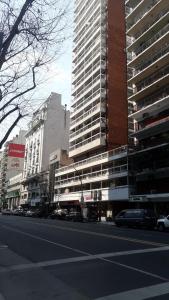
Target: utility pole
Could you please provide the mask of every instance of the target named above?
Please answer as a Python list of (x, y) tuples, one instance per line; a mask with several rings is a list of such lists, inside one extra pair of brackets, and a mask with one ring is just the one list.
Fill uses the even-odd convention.
[(81, 214), (82, 212), (82, 207), (84, 203), (83, 187), (82, 179), (81, 176), (76, 168), (73, 166), (73, 167), (77, 173), (80, 181), (81, 187), (81, 202), (80, 200), (81, 208)]

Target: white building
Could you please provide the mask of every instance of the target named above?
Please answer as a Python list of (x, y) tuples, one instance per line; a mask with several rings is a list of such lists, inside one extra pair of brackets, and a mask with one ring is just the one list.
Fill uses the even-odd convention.
[[(42, 200), (47, 198), (48, 188), (48, 181), (49, 159), (50, 154), (54, 151), (59, 148), (68, 149), (68, 143), (69, 121), (70, 114), (66, 109), (61, 103), (61, 95), (56, 93), (51, 93), (50, 97), (44, 102), (41, 106), (33, 115), (32, 121), (29, 124), (29, 129), (26, 135), (26, 142), (25, 159), (24, 166), (23, 181), (25, 188), (27, 187), (28, 201), (33, 205)], [(26, 193), (26, 188), (23, 193), (22, 197), (25, 197)]]

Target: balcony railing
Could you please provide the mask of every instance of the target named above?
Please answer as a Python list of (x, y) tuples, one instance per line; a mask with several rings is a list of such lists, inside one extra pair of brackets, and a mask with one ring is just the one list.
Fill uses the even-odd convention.
[(85, 146), (85, 145), (90, 143), (98, 139), (101, 139), (106, 136), (105, 135), (104, 133), (98, 133), (98, 134), (91, 136), (93, 137), (88, 138), (85, 140), (81, 142), (74, 144), (76, 145), (70, 146), (69, 151), (72, 151), (78, 149), (80, 147)]
[(135, 77), (138, 73), (142, 72), (142, 71), (160, 58), (164, 56), (165, 54), (169, 53), (169, 47), (168, 43), (166, 47), (162, 47), (162, 48), (157, 50), (159, 51), (153, 56), (153, 53), (150, 59), (146, 60), (145, 60), (134, 68), (133, 71), (133, 77)]
[(83, 116), (80, 116), (74, 120), (72, 120), (70, 126), (72, 126), (77, 123), (77, 122), (82, 120), (85, 119), (88, 115), (92, 114), (92, 113), (100, 108), (101, 110), (101, 108), (105, 108), (105, 105), (104, 104), (100, 104), (100, 103), (96, 105), (89, 110), (85, 113), (84, 112)]
[(79, 180), (79, 176), (75, 176), (71, 178), (67, 179), (59, 180), (59, 183), (57, 184), (55, 184), (55, 188), (60, 187), (63, 185), (71, 185), (74, 183), (78, 184), (77, 183), (81, 184), (81, 180), (83, 183), (84, 181), (93, 180), (94, 180), (94, 182), (97, 177), (99, 182), (101, 176), (102, 177), (107, 177), (107, 179), (113, 175), (114, 175), (126, 172), (128, 169), (127, 164), (119, 166), (116, 167), (110, 168), (109, 168), (94, 172), (83, 175), (80, 175), (80, 179)]
[[(160, 11), (160, 12), (153, 21), (154, 22), (148, 23), (147, 23), (145, 27), (144, 27), (138, 32), (137, 33), (135, 36), (135, 40), (139, 38), (142, 34), (146, 33), (149, 29), (151, 27), (157, 22), (159, 22), (162, 17), (166, 14), (168, 14), (168, 9), (164, 9), (166, 10)], [(134, 44), (134, 41), (133, 42)]]
[(150, 76), (144, 80), (140, 82), (139, 83), (138, 85), (137, 83), (137, 92), (138, 92), (144, 89), (155, 82), (159, 79), (164, 77), (165, 76), (169, 74), (169, 66), (168, 66), (164, 68), (163, 68), (159, 71), (158, 71), (151, 76)]
[[(133, 20), (133, 21), (129, 23), (131, 24), (128, 24), (127, 29), (127, 31), (130, 30), (133, 25), (137, 23), (151, 10), (157, 3), (161, 1), (162, 0), (154, 0), (154, 2), (152, 2), (152, 4), (148, 7), (144, 8), (144, 10), (139, 13)], [(130, 13), (131, 14), (137, 7), (138, 6), (142, 3), (141, 2), (143, 3), (143, 1), (139, 2), (141, 3), (136, 4), (138, 5), (134, 7)]]
[(91, 88), (93, 88), (93, 87), (96, 83), (99, 84), (97, 83), (101, 84), (102, 79), (104, 82), (106, 79), (105, 74), (99, 74), (99, 75), (86, 85), (84, 85), (82, 89), (80, 90), (82, 91), (80, 91), (73, 96), (76, 97), (74, 100), (75, 101), (79, 100), (84, 93), (87, 93), (87, 90)]
[(156, 93), (153, 94), (149, 97), (142, 101), (138, 103), (137, 107), (137, 111), (138, 111), (146, 107), (147, 106), (157, 102), (158, 101), (168, 97), (169, 95), (169, 88), (162, 88), (161, 90)]
[(100, 68), (100, 69), (104, 67), (105, 65), (105, 61), (100, 61), (102, 60), (98, 61), (94, 66), (91, 67), (89, 71), (85, 73), (84, 71), (83, 77), (80, 78), (73, 86), (72, 92), (74, 92), (79, 86), (80, 88), (80, 84), (81, 86), (86, 79), (87, 81), (87, 77), (90, 75), (91, 76), (93, 75), (91, 74), (97, 71), (98, 71), (99, 66)]
[[(71, 115), (81, 108), (83, 108), (84, 105), (88, 103), (89, 105), (90, 103), (90, 101), (93, 100), (92, 102), (94, 102), (94, 98), (99, 95), (101, 95), (99, 96), (103, 99), (104, 99), (103, 95), (100, 94), (104, 94), (102, 93), (106, 94), (106, 93), (105, 89), (102, 88), (101, 90), (100, 88), (97, 90), (88, 97), (86, 98), (87, 97), (82, 98), (79, 104), (75, 107), (73, 113), (72, 111)], [(99, 97), (98, 98), (99, 100)]]
[(143, 44), (142, 45), (142, 46), (137, 48), (134, 53), (135, 53), (135, 56), (132, 58), (134, 58), (139, 55), (139, 54), (145, 50), (155, 42), (159, 39), (165, 34), (169, 32), (169, 24), (166, 25), (166, 26), (159, 31), (150, 39)]
[(69, 166), (63, 167), (55, 171), (55, 174), (57, 174), (61, 172), (68, 172), (68, 170), (74, 170), (74, 166), (76, 168), (87, 165), (88, 164), (100, 161), (104, 159), (110, 159), (110, 157), (115, 157), (117, 155), (121, 154), (126, 153), (128, 148), (127, 147), (125, 144), (124, 146), (117, 148), (114, 149), (110, 151), (106, 152), (103, 153), (87, 159), (85, 159), (79, 162), (72, 164)]
[[(80, 134), (81, 133), (82, 133), (89, 129), (98, 124), (100, 127), (101, 123), (103, 124), (105, 123), (101, 121), (103, 121), (103, 118), (99, 118), (89, 124), (74, 132), (70, 133), (70, 139)], [(104, 121), (106, 121), (105, 119)]]

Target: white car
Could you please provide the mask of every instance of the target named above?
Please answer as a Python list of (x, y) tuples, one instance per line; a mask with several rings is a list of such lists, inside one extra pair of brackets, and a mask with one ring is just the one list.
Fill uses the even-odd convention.
[(164, 230), (169, 229), (169, 215), (167, 216), (161, 216), (157, 221), (157, 227), (159, 231), (166, 231)]

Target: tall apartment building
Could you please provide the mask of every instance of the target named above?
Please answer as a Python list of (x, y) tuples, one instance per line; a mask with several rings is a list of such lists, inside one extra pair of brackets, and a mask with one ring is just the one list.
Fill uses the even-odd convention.
[(63, 204), (67, 205), (70, 200), (76, 205), (81, 202), (87, 203), (92, 206), (97, 205), (101, 203), (104, 211), (112, 211), (112, 203), (128, 201), (127, 159), (126, 156), (127, 150), (125, 146), (121, 148), (122, 145), (126, 145), (128, 140), (127, 133), (128, 129), (127, 110), (126, 58), (125, 45), (126, 47), (125, 30), (125, 4), (123, 0), (75, 0), (74, 20), (73, 63), (72, 95), (73, 97), (70, 127), (69, 146), (69, 156), (74, 159), (74, 164), (57, 170), (56, 175), (55, 193), (59, 200)]
[(33, 115), (31, 122), (29, 124), (29, 128), (26, 134), (26, 139), (25, 158), (24, 162), (23, 185), (21, 199), (33, 206), (41, 202), (46, 201), (49, 197), (49, 158), (51, 153), (58, 149), (68, 149), (69, 141), (68, 142), (69, 131), (70, 113), (61, 103), (61, 95), (56, 93), (52, 93), (49, 97)]
[(7, 187), (9, 179), (19, 174), (23, 171), (24, 162), (25, 144), (25, 137), (26, 131), (24, 130), (20, 130), (19, 134), (15, 136), (12, 140), (8, 141), (4, 146), (4, 148), (1, 155), (0, 178), (0, 197), (1, 201), (5, 201), (5, 197), (7, 192)]
[(128, 71), (131, 75), (128, 81), (128, 86), (133, 89), (133, 94), (129, 96), (129, 101), (133, 102), (135, 111), (129, 116), (134, 119), (135, 125), (135, 132), (132, 136), (135, 140), (135, 150), (130, 156), (131, 169), (134, 176), (133, 184), (136, 186), (133, 195), (133, 201), (138, 201), (148, 205), (157, 206), (160, 210), (168, 202), (169, 196), (169, 109), (169, 0), (126, 0), (126, 19), (128, 63)]

